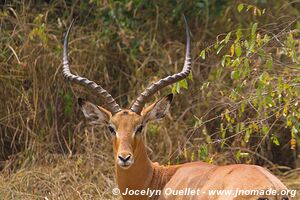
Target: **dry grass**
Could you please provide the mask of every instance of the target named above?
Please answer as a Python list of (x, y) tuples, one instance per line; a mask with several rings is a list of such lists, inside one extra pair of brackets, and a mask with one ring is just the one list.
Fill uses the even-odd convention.
[[(55, 164), (36, 166), (19, 170), (17, 173), (9, 175), (2, 174), (0, 179), (2, 183), (0, 189), (1, 199), (78, 199), (115, 199), (111, 193), (111, 189), (116, 186), (113, 176), (114, 173), (111, 167), (107, 166), (110, 164), (99, 161), (85, 160), (86, 154), (82, 155), (78, 155), (72, 159), (68, 159), (58, 156), (57, 160)], [(91, 165), (96, 165), (96, 167), (91, 167)]]
[[(43, 158), (43, 164), (39, 164), (19, 170), (15, 173), (3, 172), (0, 177), (0, 199), (13, 200), (53, 199), (60, 200), (78, 199), (93, 200), (112, 199), (110, 200), (120, 199), (120, 197), (113, 196), (111, 190), (117, 186), (115, 182), (112, 158), (112, 154), (106, 154), (102, 153), (98, 154), (89, 152), (90, 153), (77, 154), (71, 158), (68, 158), (61, 155), (52, 155), (48, 158)], [(295, 189), (300, 192), (300, 175), (299, 170), (285, 175), (278, 176), (286, 184), (289, 189)]]
[[(62, 40), (67, 26), (72, 16), (78, 17), (71, 36), (69, 55), (73, 71), (96, 81), (113, 94), (122, 106), (128, 106), (136, 96), (149, 82), (176, 71), (182, 66), (185, 46), (184, 29), (181, 13), (190, 10), (187, 16), (193, 33), (193, 81), (189, 81), (189, 90), (177, 95), (171, 109), (171, 114), (159, 124), (149, 124), (146, 139), (151, 159), (164, 164), (190, 161), (199, 159), (219, 164), (240, 163), (256, 163), (260, 158), (266, 166), (279, 167), (267, 158), (261, 159), (260, 153), (253, 150), (252, 146), (239, 146), (240, 137), (226, 140), (227, 149), (220, 149), (219, 128), (222, 121), (222, 113), (226, 108), (235, 109), (226, 96), (221, 95), (223, 81), (231, 82), (227, 71), (219, 80), (212, 79), (213, 70), (217, 69), (220, 64), (220, 57), (212, 53), (209, 61), (202, 62), (198, 56), (201, 49), (211, 45), (218, 34), (235, 29), (238, 25), (244, 25), (257, 18), (245, 15), (242, 20), (236, 13), (236, 3), (227, 4), (225, 8), (211, 6), (211, 19), (207, 19), (206, 10), (197, 10), (192, 3), (188, 3), (185, 8), (180, 4), (174, 5), (168, 1), (160, 1), (156, 4), (147, 3), (136, 5), (106, 1), (95, 1), (95, 3), (71, 3), (61, 0), (56, 0), (49, 4), (21, 1), (7, 2), (0, 11), (0, 149), (0, 199), (117, 199), (111, 193), (111, 188), (115, 187), (112, 149), (109, 137), (105, 132), (97, 130), (86, 130), (83, 117), (76, 104), (76, 97), (83, 97), (101, 105), (101, 100), (83, 88), (66, 83), (61, 74)], [(260, 19), (262, 24), (267, 23), (271, 29), (277, 26), (295, 19), (299, 12), (289, 4), (280, 2), (270, 8), (267, 17)], [(293, 189), (300, 189), (299, 170), (280, 175), (283, 181)], [(236, 149), (249, 148), (250, 157), (241, 159), (236, 159)], [(201, 159), (194, 155), (203, 146), (207, 147), (208, 152)], [(157, 95), (157, 98), (172, 91), (170, 87)], [(202, 89), (206, 81), (213, 87), (206, 91)], [(227, 17), (218, 17), (218, 9), (223, 10)], [(287, 16), (275, 17), (281, 13), (288, 13)], [(209, 99), (206, 92), (212, 93)]]
[(0, 189), (1, 199), (117, 199), (111, 194), (111, 189), (115, 187), (113, 161), (111, 151), (109, 141), (103, 136), (96, 137), (94, 133), (84, 134), (82, 144), (84, 147), (83, 152), (74, 155), (64, 156), (61, 154), (49, 154), (42, 158), (37, 158), (38, 162), (27, 167), (23, 167), (16, 172), (12, 172), (8, 169), (4, 169), (0, 177)]

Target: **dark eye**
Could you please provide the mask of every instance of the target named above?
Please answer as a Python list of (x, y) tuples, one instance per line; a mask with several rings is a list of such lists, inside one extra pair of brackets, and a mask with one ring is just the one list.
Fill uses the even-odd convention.
[(115, 129), (111, 126), (108, 126), (109, 131), (114, 135), (116, 135)]
[(143, 125), (141, 125), (137, 128), (136, 133), (136, 134), (141, 133), (143, 129)]

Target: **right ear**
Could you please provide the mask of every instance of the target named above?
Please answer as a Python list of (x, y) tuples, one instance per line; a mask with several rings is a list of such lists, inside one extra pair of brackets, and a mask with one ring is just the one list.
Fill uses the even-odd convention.
[(91, 125), (97, 125), (108, 124), (112, 115), (109, 111), (99, 106), (97, 106), (81, 98), (78, 98), (78, 103), (84, 115), (88, 121)]

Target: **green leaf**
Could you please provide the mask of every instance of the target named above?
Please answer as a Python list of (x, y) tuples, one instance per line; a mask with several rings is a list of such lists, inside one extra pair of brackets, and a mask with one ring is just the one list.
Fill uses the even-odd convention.
[(238, 80), (240, 78), (240, 74), (239, 71), (232, 71), (231, 74), (231, 79), (234, 80)]
[(249, 42), (247, 41), (249, 40), (245, 40), (244, 43), (245, 48), (248, 50), (249, 50), (250, 46)]
[(237, 57), (240, 57), (242, 52), (242, 50), (241, 46), (239, 42), (237, 42), (235, 46), (235, 52)]
[(221, 134), (221, 138), (224, 139), (226, 135), (226, 129), (224, 129), (223, 123), (220, 124)]
[(246, 11), (248, 11), (255, 6), (251, 5), (248, 5)]
[(300, 30), (300, 21), (297, 21), (296, 25), (296, 29)]
[(204, 61), (205, 57), (205, 53), (206, 55), (205, 49), (200, 52), (200, 56)]
[(265, 125), (263, 125), (262, 128), (262, 132), (264, 135), (268, 134), (269, 130), (267, 126)]
[(299, 137), (297, 136), (299, 132), (297, 128), (294, 126), (293, 126), (291, 130), (291, 134), (293, 138)]
[(240, 78), (240, 74), (239, 71), (232, 71), (231, 74), (231, 79), (234, 80), (238, 80)]
[(225, 67), (226, 64), (230, 62), (230, 55), (227, 55), (223, 56), (223, 57), (221, 61), (221, 66), (224, 67)]
[(216, 54), (218, 55), (222, 49), (223, 49), (224, 45), (221, 45), (218, 49)]
[(188, 77), (188, 79), (193, 81), (193, 75), (192, 71), (191, 71), (188, 76), (187, 79)]
[(248, 143), (251, 135), (253, 131), (252, 126), (251, 124), (246, 130), (244, 138), (244, 140), (247, 144)]
[(231, 118), (229, 114), (229, 110), (227, 108), (225, 111), (225, 118), (227, 121), (228, 122), (232, 121), (231, 120)]
[(274, 105), (272, 96), (268, 95), (266, 95), (265, 100), (266, 104), (270, 107), (274, 107), (272, 106)]
[(238, 66), (239, 65), (241, 61), (240, 61), (239, 57), (234, 60), (233, 61), (231, 65), (233, 67)]
[(198, 153), (198, 159), (201, 160), (206, 160), (208, 156), (208, 151), (207, 146), (201, 146), (200, 148), (199, 146)]
[(231, 33), (230, 31), (226, 36), (225, 39), (225, 43), (227, 44), (230, 39)]
[(272, 142), (276, 145), (279, 146), (280, 144), (279, 140), (278, 140), (277, 136), (273, 135), (271, 137)]
[(184, 79), (174, 84), (172, 88), (172, 93), (178, 93), (179, 95), (181, 88), (188, 89), (188, 84), (186, 79)]
[(245, 111), (245, 102), (243, 100), (241, 103), (241, 112), (244, 113)]
[(239, 4), (237, 8), (238, 12), (241, 12), (243, 10), (244, 6), (244, 4)]
[[(218, 49), (219, 47), (220, 42), (218, 41), (213, 45), (214, 49)], [(222, 41), (221, 40), (221, 42), (222, 42)]]
[(244, 70), (243, 73), (244, 71), (243, 76), (244, 77), (248, 76), (250, 67), (249, 64), (249, 62), (247, 58), (245, 58), (244, 61)]
[(271, 56), (270, 59), (267, 60), (266, 65), (268, 70), (271, 70), (273, 67), (273, 61)]
[(226, 57), (224, 56), (221, 61), (221, 66), (224, 67), (225, 65)]
[(188, 89), (188, 84), (186, 79), (184, 79), (179, 82), (181, 88)]
[(173, 85), (172, 89), (172, 93), (175, 94), (177, 93), (177, 83)]
[(232, 57), (234, 54), (235, 49), (235, 45), (233, 43), (230, 48), (230, 56)]
[(240, 28), (236, 31), (236, 41), (239, 41), (240, 39), (243, 35), (243, 34)]
[(256, 15), (261, 16), (262, 13), (260, 9), (256, 7), (255, 6), (253, 12), (255, 17)]
[(255, 39), (255, 34), (257, 29), (258, 23), (254, 23), (251, 29), (251, 37), (254, 37)]

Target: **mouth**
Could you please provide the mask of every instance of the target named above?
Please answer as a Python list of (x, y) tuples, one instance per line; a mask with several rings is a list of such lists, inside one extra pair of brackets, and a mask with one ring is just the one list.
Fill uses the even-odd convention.
[(118, 163), (119, 167), (123, 169), (129, 169), (131, 167), (132, 163), (133, 162), (125, 162), (127, 163), (121, 162), (123, 163), (119, 162)]
[(118, 165), (123, 169), (129, 169), (131, 165), (129, 164), (121, 164), (123, 165)]

